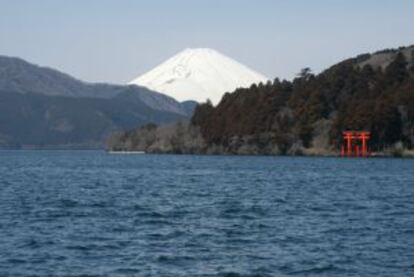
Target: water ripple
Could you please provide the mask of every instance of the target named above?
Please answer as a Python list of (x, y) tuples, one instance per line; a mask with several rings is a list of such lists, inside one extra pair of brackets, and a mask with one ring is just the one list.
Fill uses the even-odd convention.
[(362, 160), (318, 158), (145, 155), (110, 155), (96, 151), (2, 151), (0, 157), (0, 276), (337, 276), (411, 276), (414, 272), (414, 188), (414, 160), (366, 159)]

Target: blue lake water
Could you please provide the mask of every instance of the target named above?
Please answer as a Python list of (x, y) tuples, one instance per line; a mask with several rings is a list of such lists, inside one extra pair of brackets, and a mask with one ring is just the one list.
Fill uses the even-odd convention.
[(97, 151), (0, 151), (0, 276), (414, 276), (414, 160), (394, 159), (347, 159), (325, 158), (151, 155), (111, 155)]

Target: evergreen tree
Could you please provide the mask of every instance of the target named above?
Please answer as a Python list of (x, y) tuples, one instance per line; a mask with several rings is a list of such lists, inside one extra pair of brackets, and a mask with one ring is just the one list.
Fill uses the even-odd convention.
[(408, 64), (404, 55), (400, 52), (399, 52), (393, 62), (390, 63), (386, 69), (386, 75), (389, 83), (392, 84), (401, 83), (408, 75), (407, 68), (407, 64)]

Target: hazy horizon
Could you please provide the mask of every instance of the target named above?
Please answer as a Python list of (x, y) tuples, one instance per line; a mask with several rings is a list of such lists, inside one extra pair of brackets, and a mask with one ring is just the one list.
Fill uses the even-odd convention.
[(55, 1), (47, 0), (39, 2), (17, 1), (0, 1), (0, 35), (2, 39), (0, 46), (0, 55), (16, 56), (39, 65), (55, 68), (85, 81), (94, 82), (125, 83), (146, 72), (185, 48), (212, 48), (242, 63), (272, 79), (276, 77), (291, 79), (302, 67), (309, 67), (318, 72), (341, 60), (363, 53), (413, 44), (414, 33), (412, 12), (414, 8), (414, 2), (406, 0), (394, 1), (348, 1), (344, 3), (333, 3), (329, 1), (292, 1), (288, 2), (263, 0), (255, 3), (248, 1), (198, 1), (180, 0), (166, 3), (160, 0), (152, 1)]

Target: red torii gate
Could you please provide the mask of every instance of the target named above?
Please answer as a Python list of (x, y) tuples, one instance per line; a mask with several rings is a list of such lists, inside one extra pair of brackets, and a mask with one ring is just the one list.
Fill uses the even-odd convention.
[[(367, 144), (370, 137), (370, 132), (366, 131), (344, 131), (343, 134), (344, 143), (341, 148), (341, 156), (349, 156), (347, 157), (354, 156), (358, 157), (360, 156), (365, 157), (369, 154)], [(356, 141), (361, 143), (361, 149), (358, 144), (356, 144), (354, 149), (353, 150), (354, 140), (358, 140)]]

